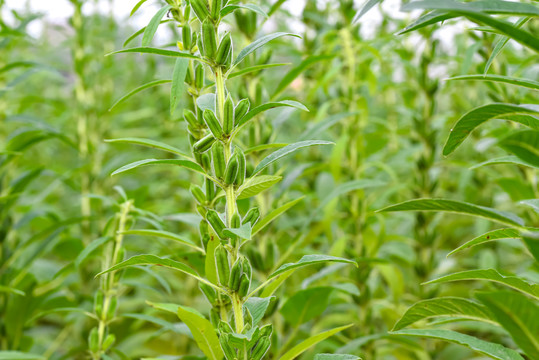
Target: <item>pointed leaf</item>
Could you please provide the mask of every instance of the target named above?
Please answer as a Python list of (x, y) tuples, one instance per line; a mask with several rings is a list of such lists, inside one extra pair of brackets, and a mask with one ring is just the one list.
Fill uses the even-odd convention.
[(134, 137), (127, 137), (129, 138), (107, 139), (106, 138), (105, 142), (112, 143), (127, 143), (139, 145), (157, 149), (162, 150), (184, 157), (184, 158), (191, 159), (191, 157), (179, 149), (164, 143), (157, 141), (149, 139), (138, 138)]
[(420, 337), (438, 339), (447, 341), (468, 347), (469, 348), (480, 353), (488, 356), (494, 359), (503, 360), (524, 360), (517, 352), (501, 345), (484, 341), (475, 337), (448, 330), (443, 330), (434, 329), (430, 330), (400, 330), (392, 334)]
[(223, 17), (233, 12), (238, 9), (246, 9), (254, 12), (268, 19), (268, 15), (258, 6), (253, 4), (230, 4), (222, 8), (220, 12), (220, 16)]
[(331, 336), (354, 325), (352, 324), (332, 329), (318, 334), (310, 337), (303, 341), (299, 344), (295, 346), (280, 357), (280, 360), (290, 360), (294, 359), (311, 347), (326, 339)]
[(178, 57), (191, 59), (200, 61), (205, 62), (200, 57), (193, 55), (189, 53), (176, 51), (157, 48), (147, 47), (137, 47), (133, 48), (123, 49), (106, 54), (106, 56), (115, 55), (113, 54), (130, 53), (153, 54), (171, 57)]
[(386, 183), (377, 180), (363, 179), (358, 180), (353, 180), (339, 185), (332, 190), (328, 195), (324, 197), (319, 206), (318, 209), (320, 209), (324, 207), (334, 199), (342, 195), (346, 194), (350, 192), (372, 187), (376, 187), (386, 185)]
[(130, 13), (130, 16), (135, 15), (133, 14), (137, 12), (136, 11), (148, 0), (141, 0), (139, 1), (138, 1), (136, 5), (135, 5)]
[(248, 309), (252, 317), (253, 321), (253, 327), (256, 327), (257, 325), (263, 317), (269, 305), (271, 300), (274, 297), (267, 297), (263, 298), (257, 297), (250, 297), (245, 303), (246, 308)]
[(232, 68), (236, 66), (247, 56), (259, 48), (263, 46), (267, 43), (277, 38), (284, 36), (292, 36), (300, 38), (300, 36), (290, 33), (280, 32), (276, 32), (278, 33), (269, 34), (262, 37), (256, 40), (241, 50), (237, 57), (232, 64)]
[(442, 211), (470, 215), (484, 218), (504, 224), (520, 227), (525, 222), (519, 217), (510, 213), (500, 211), (490, 208), (468, 203), (453, 200), (439, 199), (418, 199), (407, 201), (378, 210), (380, 212), (407, 211)]
[(356, 23), (359, 19), (373, 7), (377, 4), (381, 2), (383, 0), (368, 0), (358, 13), (355, 15), (352, 21), (352, 23)]
[(488, 232), (473, 239), (460, 246), (449, 253), (448, 256), (460, 251), (479, 245), (483, 244), (487, 242), (494, 241), (502, 239), (516, 239), (520, 238), (520, 233), (517, 229), (509, 228), (503, 228)]
[(507, 156), (505, 156), (488, 160), (470, 167), (470, 169), (474, 169), (485, 166), (492, 165), (505, 164), (509, 164), (525, 166), (534, 168), (539, 169), (539, 168), (520, 159), (517, 156), (511, 155)]
[[(510, 38), (509, 36), (500, 36), (496, 44), (495, 45), (493, 50), (489, 58), (486, 63), (484, 71), (484, 74), (487, 74), (490, 67), (492, 63), (499, 53), (504, 49), (505, 45), (509, 42)], [(530, 17), (523, 17), (516, 21), (514, 25), (517, 28), (521, 28), (524, 24), (530, 20)]]
[(115, 271), (129, 267), (137, 265), (153, 265), (162, 266), (174, 269), (180, 271), (184, 273), (192, 276), (198, 279), (198, 275), (195, 270), (188, 266), (180, 262), (166, 258), (161, 258), (157, 256), (153, 255), (146, 254), (144, 255), (137, 255), (130, 258), (120, 263), (115, 265), (108, 269), (97, 274), (96, 277), (110, 272)]
[(269, 213), (263, 218), (256, 223), (252, 230), (252, 235), (254, 235), (264, 228), (270, 223), (283, 213), (295, 205), (303, 199), (303, 197), (296, 199), (286, 203), (278, 208), (273, 210)]
[(42, 356), (35, 354), (19, 352), (20, 351), (0, 351), (0, 360), (43, 360), (46, 358)]
[(164, 238), (173, 240), (188, 246), (199, 251), (204, 252), (204, 250), (195, 244), (190, 240), (181, 238), (181, 237), (171, 232), (158, 230), (148, 229), (134, 229), (122, 232), (122, 234), (129, 235), (150, 236)]
[(144, 32), (141, 44), (144, 47), (149, 46), (152, 40), (163, 17), (172, 7), (171, 5), (166, 5), (157, 11), (157, 12), (152, 18), (148, 24)]
[[(539, 167), (539, 131), (531, 130), (523, 130), (510, 135), (506, 137), (500, 142), (500, 146), (505, 150), (510, 152), (516, 156), (525, 163), (529, 163), (535, 167)], [(539, 120), (537, 120), (538, 124)]]
[(294, 328), (321, 315), (326, 309), (329, 303), (329, 298), (333, 290), (331, 287), (324, 286), (322, 287), (314, 287), (298, 291), (288, 298), (281, 308), (280, 311), (287, 322), (293, 326)]
[(170, 114), (172, 115), (176, 109), (178, 105), (183, 94), (184, 88), (185, 83), (184, 83), (189, 63), (189, 60), (181, 58), (178, 58), (176, 61), (173, 73), (173, 77), (172, 82), (170, 100)]
[(252, 176), (258, 173), (264, 169), (272, 163), (287, 155), (296, 151), (303, 148), (312, 146), (317, 145), (333, 145), (334, 143), (329, 141), (319, 140), (307, 140), (305, 141), (297, 142), (286, 146), (272, 153), (261, 161), (256, 167), (253, 171)]
[(268, 189), (283, 179), (281, 176), (265, 175), (260, 175), (258, 176), (252, 177), (246, 180), (244, 184), (238, 189), (237, 194), (237, 199), (245, 199), (256, 195)]
[(148, 88), (167, 83), (171, 83), (171, 80), (157, 80), (145, 84), (138, 87), (122, 97), (115, 102), (109, 109), (109, 111), (111, 111), (118, 105), (139, 92)]
[(256, 65), (244, 68), (240, 70), (234, 72), (228, 75), (227, 78), (230, 79), (240, 76), (242, 76), (251, 73), (260, 71), (264, 69), (289, 65), (291, 65), (291, 63), (276, 63), (274, 64), (264, 64)]
[(433, 299), (419, 301), (412, 306), (406, 312), (394, 327), (393, 332), (402, 329), (418, 321), (439, 316), (452, 316), (474, 320), (491, 322), (495, 322), (494, 317), (486, 307), (473, 301), (464, 298), (452, 297), (442, 297)]
[(424, 285), (431, 284), (437, 284), (455, 281), (472, 280), (484, 280), (491, 281), (505, 285), (520, 291), (526, 294), (539, 299), (539, 285), (530, 283), (521, 278), (514, 276), (507, 276), (500, 274), (496, 269), (485, 269), (483, 270), (471, 270), (459, 272), (441, 277), (424, 283)]
[(295, 270), (302, 267), (307, 266), (329, 262), (336, 262), (353, 264), (357, 266), (357, 262), (343, 258), (336, 257), (327, 255), (304, 255), (298, 262), (294, 263), (290, 263), (284, 264), (267, 277), (270, 279), (290, 270)]
[(75, 267), (79, 268), (81, 264), (87, 257), (90, 254), (99, 247), (106, 242), (112, 238), (109, 236), (105, 236), (94, 240), (87, 246), (82, 250), (74, 261)]
[(290, 100), (282, 100), (284, 101), (272, 102), (266, 103), (252, 109), (246, 114), (238, 121), (238, 125), (235, 131), (236, 133), (239, 128), (243, 126), (250, 120), (260, 113), (267, 110), (275, 108), (284, 106), (289, 107), (293, 107), (301, 110), (308, 111), (308, 109), (302, 104), (298, 102)]
[(194, 162), (186, 160), (172, 159), (145, 159), (128, 164), (114, 171), (111, 175), (114, 175), (146, 165), (174, 165), (186, 168), (194, 171), (208, 177), (204, 170), (201, 166)]
[(224, 229), (224, 234), (227, 236), (237, 236), (243, 239), (247, 240), (251, 240), (252, 233), (251, 235), (252, 230), (250, 222), (247, 223), (242, 225), (238, 228), (228, 228)]
[(478, 74), (474, 75), (466, 75), (451, 77), (446, 80), (477, 80), (482, 81), (499, 82), (519, 86), (537, 90), (539, 90), (539, 82), (537, 81), (500, 75), (484, 74)]
[(211, 360), (221, 360), (224, 356), (216, 333), (211, 323), (197, 312), (187, 307), (179, 306), (177, 311), (178, 316), (189, 328), (198, 346), (207, 357)]

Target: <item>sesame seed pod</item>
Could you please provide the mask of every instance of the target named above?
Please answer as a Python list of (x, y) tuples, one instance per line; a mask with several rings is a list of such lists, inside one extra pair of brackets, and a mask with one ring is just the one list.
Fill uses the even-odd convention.
[(195, 14), (201, 22), (205, 20), (210, 14), (209, 15), (209, 10), (203, 0), (191, 0), (190, 3), (191, 7), (193, 10)]
[(211, 7), (211, 15), (214, 20), (218, 20), (220, 17), (220, 11), (222, 7), (222, 0), (212, 0)]
[(230, 269), (227, 251), (223, 246), (219, 245), (215, 250), (215, 257), (216, 265), (218, 273), (219, 281), (221, 285), (225, 286), (228, 284), (230, 275)]
[(226, 100), (224, 105), (223, 124), (223, 130), (226, 135), (230, 135), (233, 129), (234, 125), (234, 104), (232, 99), (231, 99), (229, 95)]
[(199, 154), (203, 153), (209, 149), (216, 140), (212, 134), (209, 134), (204, 137), (196, 142), (193, 146), (193, 150), (197, 153)]
[(116, 338), (114, 334), (108, 334), (103, 343), (102, 347), (104, 351), (108, 350), (113, 344), (115, 342)]
[(201, 290), (211, 304), (215, 303), (217, 299), (216, 292), (213, 288), (208, 285), (204, 283), (200, 283), (199, 286)]
[(236, 352), (236, 351), (230, 344), (230, 335), (228, 334), (222, 334), (219, 338), (220, 344), (223, 351), (227, 360), (237, 360), (238, 358)]
[(271, 344), (269, 337), (265, 336), (260, 338), (257, 344), (253, 349), (251, 353), (250, 359), (253, 360), (260, 360), (266, 353), (268, 351)]
[(223, 130), (219, 121), (212, 110), (209, 109), (205, 109), (203, 113), (204, 121), (205, 119), (206, 124), (213, 135), (216, 139), (221, 139), (223, 136)]
[(251, 208), (245, 216), (242, 222), (242, 224), (251, 223), (251, 226), (254, 226), (258, 220), (260, 216), (260, 211), (257, 206), (253, 208)]
[(238, 102), (238, 103), (235, 108), (235, 114), (234, 118), (235, 118), (234, 122), (234, 126), (237, 126), (242, 117), (247, 113), (250, 107), (250, 104), (249, 99), (245, 98)]
[(227, 185), (233, 184), (236, 178), (237, 177), (239, 164), (238, 163), (238, 156), (234, 154), (229, 161), (225, 172), (224, 179), (225, 184), (229, 184)]
[(198, 185), (192, 184), (191, 184), (190, 188), (190, 192), (197, 201), (201, 204), (207, 203), (206, 202), (206, 197), (203, 191)]
[(182, 39), (183, 47), (187, 50), (191, 48), (192, 44), (191, 42), (192, 40), (191, 28), (190, 28), (189, 24), (184, 24), (182, 27)]
[(199, 64), (196, 66), (195, 73), (195, 87), (198, 89), (202, 89), (204, 86), (204, 69), (203, 65)]
[(223, 233), (223, 231), (226, 227), (219, 215), (215, 210), (211, 209), (207, 211), (206, 216), (207, 221), (208, 221), (215, 232), (221, 239), (226, 239), (226, 237)]
[(232, 51), (232, 39), (230, 33), (226, 33), (223, 37), (220, 43), (215, 56), (215, 61), (217, 64), (224, 65)]
[(210, 59), (214, 59), (217, 49), (217, 44), (215, 27), (212, 22), (205, 20), (202, 25), (202, 42), (204, 49), (204, 55)]
[(229, 284), (229, 288), (232, 290), (238, 290), (240, 283), (241, 276), (242, 270), (242, 265), (240, 259), (237, 259), (232, 268), (230, 273)]
[(195, 115), (192, 111), (185, 109), (183, 113), (183, 116), (188, 125), (194, 127), (194, 128), (198, 127), (198, 122)]
[(238, 172), (235, 180), (234, 183), (239, 186), (243, 184), (245, 180), (246, 174), (246, 159), (244, 154), (239, 147), (236, 147), (235, 151), (237, 159), (238, 159)]
[(241, 298), (245, 297), (248, 293), (250, 286), (250, 280), (246, 273), (243, 273), (241, 276), (238, 290), (238, 294)]
[(224, 145), (220, 142), (215, 142), (212, 147), (212, 153), (214, 173), (216, 177), (220, 179), (223, 178), (226, 168), (225, 156), (224, 151)]

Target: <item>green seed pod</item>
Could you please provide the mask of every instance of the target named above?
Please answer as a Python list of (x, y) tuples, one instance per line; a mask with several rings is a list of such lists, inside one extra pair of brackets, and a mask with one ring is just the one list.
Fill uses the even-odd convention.
[(208, 210), (206, 214), (206, 218), (217, 235), (222, 239), (226, 239), (226, 237), (223, 233), (223, 231), (226, 227), (219, 215), (215, 210), (211, 209), (209, 210)]
[(183, 116), (186, 122), (191, 126), (195, 128), (197, 128), (199, 124), (194, 113), (192, 111), (185, 109), (183, 113)]
[(190, 188), (190, 192), (195, 199), (201, 204), (205, 204), (206, 202), (206, 197), (203, 191), (200, 187), (200, 186), (193, 184), (191, 184)]
[(205, 217), (207, 213), (207, 209), (204, 206), (197, 204), (196, 207), (197, 212), (203, 217)]
[(249, 111), (250, 105), (249, 99), (245, 98), (238, 102), (238, 103), (235, 108), (234, 125), (234, 126), (238, 126), (239, 122), (244, 115)]
[(112, 297), (110, 300), (109, 309), (108, 307), (107, 315), (107, 319), (112, 319), (114, 316), (117, 308), (117, 304), (118, 302), (117, 297)]
[(264, 270), (264, 262), (261, 254), (258, 250), (253, 248), (249, 248), (248, 250), (249, 256), (252, 261), (252, 266), (259, 270)]
[(234, 332), (230, 325), (226, 322), (222, 321), (220, 321), (218, 327), (219, 332), (222, 334), (229, 334)]
[(225, 156), (224, 152), (224, 148), (223, 144), (219, 141), (218, 141), (213, 144), (212, 149), (212, 153), (214, 173), (216, 177), (220, 179), (223, 178), (226, 168)]
[(94, 298), (94, 311), (98, 318), (101, 318), (102, 314), (103, 304), (104, 296), (102, 291), (98, 290)]
[(217, 64), (224, 65), (231, 54), (232, 52), (232, 39), (230, 33), (226, 33), (228, 34), (225, 34), (220, 43), (215, 56), (215, 61)]
[(231, 222), (231, 227), (234, 228), (239, 228), (241, 224), (241, 219), (238, 213), (236, 212), (235, 212), (232, 217)]
[(237, 360), (238, 358), (236, 351), (230, 344), (230, 335), (228, 334), (222, 334), (219, 338), (219, 342), (227, 360)]
[(191, 41), (192, 39), (191, 29), (189, 25), (190, 24), (184, 24), (182, 27), (182, 41), (184, 49), (188, 50), (191, 49), (192, 45)]
[(242, 224), (250, 223), (252, 225), (250, 226), (254, 226), (258, 220), (260, 216), (260, 211), (258, 207), (254, 207), (249, 210), (245, 216), (242, 222)]
[(264, 336), (260, 338), (258, 342), (253, 349), (251, 353), (250, 359), (253, 360), (260, 360), (266, 353), (269, 349), (271, 344), (269, 337), (265, 336)]
[(215, 185), (211, 180), (207, 179), (206, 179), (205, 183), (206, 187), (206, 192), (207, 200), (211, 202), (215, 197), (216, 193), (216, 190)]
[(193, 10), (198, 19), (202, 22), (210, 15), (209, 10), (206, 5), (205, 2), (207, 1), (203, 0), (191, 0), (190, 3)]
[(205, 54), (203, 45), (201, 37), (197, 37), (197, 47), (199, 51), (201, 56), (204, 56)]
[(229, 288), (232, 290), (238, 290), (240, 284), (242, 269), (241, 259), (236, 260), (236, 261), (232, 267), (230, 274), (229, 284)]
[(95, 327), (90, 331), (88, 339), (89, 348), (92, 353), (96, 353), (99, 349), (99, 340), (98, 329)]
[(223, 130), (226, 135), (230, 135), (233, 129), (234, 125), (234, 104), (232, 99), (231, 99), (229, 95), (226, 100), (224, 105), (223, 124)]
[(211, 7), (211, 15), (214, 20), (218, 20), (220, 17), (220, 11), (222, 7), (222, 0), (212, 0)]
[(246, 273), (243, 273), (241, 276), (238, 290), (238, 294), (241, 298), (245, 297), (248, 293), (250, 285), (250, 280)]
[(244, 154), (239, 147), (236, 147), (235, 151), (238, 161), (238, 172), (236, 178), (234, 182), (236, 185), (240, 186), (244, 183), (246, 175), (246, 159)]
[(190, 68), (188, 68), (186, 74), (185, 78), (185, 82), (188, 84), (192, 84), (193, 82), (193, 74)]
[(215, 250), (215, 257), (216, 265), (218, 273), (219, 281), (221, 285), (225, 286), (228, 284), (230, 276), (230, 269), (227, 250), (223, 246), (219, 245)]
[(201, 159), (201, 164), (204, 169), (207, 173), (208, 172), (211, 170), (211, 158), (208, 152), (204, 153), (203, 152)]
[(217, 299), (216, 292), (213, 288), (208, 285), (204, 283), (201, 283), (200, 282), (199, 287), (210, 303), (210, 304), (214, 304), (215, 303)]
[(201, 154), (208, 150), (216, 140), (212, 134), (208, 134), (193, 145), (193, 150), (197, 153)]
[(265, 337), (263, 336), (270, 337), (273, 331), (273, 326), (272, 324), (268, 324), (260, 328), (260, 337)]
[(105, 339), (102, 346), (104, 351), (108, 350), (113, 344), (115, 342), (116, 338), (114, 334), (109, 334)]
[(212, 308), (210, 312), (210, 321), (213, 326), (216, 327), (220, 321), (220, 318), (219, 313), (216, 308)]
[(206, 124), (213, 135), (216, 139), (221, 139), (223, 136), (223, 130), (219, 121), (212, 110), (208, 109), (204, 109), (203, 116)]
[(204, 55), (210, 59), (214, 59), (217, 50), (216, 33), (214, 24), (212, 22), (205, 20), (202, 25), (202, 42), (204, 49)]
[(204, 69), (203, 65), (199, 64), (196, 66), (195, 73), (195, 87), (198, 89), (202, 89), (204, 86)]
[(229, 184), (227, 185), (233, 184), (236, 178), (237, 177), (239, 164), (238, 163), (238, 157), (235, 153), (235, 155), (233, 155), (229, 161), (225, 172), (224, 179), (225, 184)]
[(246, 257), (242, 256), (241, 261), (242, 259), (242, 267), (244, 274), (246, 274), (249, 279), (253, 278), (252, 277), (252, 269), (251, 265), (249, 261)]

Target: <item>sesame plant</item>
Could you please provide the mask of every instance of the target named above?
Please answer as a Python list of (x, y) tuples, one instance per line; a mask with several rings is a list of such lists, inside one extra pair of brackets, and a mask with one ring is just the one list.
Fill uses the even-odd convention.
[[(151, 303), (155, 308), (175, 313), (189, 328), (200, 350), (210, 359), (263, 359), (275, 340), (280, 341), (280, 334), (273, 334), (273, 324), (260, 324), (263, 316), (273, 299), (273, 293), (293, 272), (302, 267), (328, 262), (355, 263), (347, 259), (325, 255), (306, 255), (297, 261), (281, 265), (267, 276), (259, 277), (242, 249), (249, 243), (257, 241), (258, 233), (298, 201), (293, 201), (275, 209), (268, 209), (264, 216), (252, 201), (243, 212), (238, 205), (239, 199), (248, 199), (270, 188), (282, 178), (265, 172), (275, 168), (276, 161), (300, 149), (317, 145), (331, 145), (329, 141), (307, 140), (285, 145), (252, 144), (270, 149), (279, 148), (252, 166), (240, 141), (246, 136), (241, 132), (248, 128), (260, 113), (278, 107), (288, 107), (307, 110), (302, 104), (291, 100), (267, 101), (253, 107), (249, 98), (242, 98), (228, 90), (228, 79), (273, 66), (273, 64), (256, 64), (249, 67), (241, 67), (249, 58), (253, 59), (257, 50), (276, 38), (293, 35), (289, 33), (274, 33), (262, 36), (251, 42), (235, 55), (233, 38), (237, 31), (224, 32), (220, 30), (228, 15), (237, 11), (250, 11), (267, 16), (258, 6), (252, 4), (244, 5), (233, 2), (194, 0), (188, 2), (171, 0), (157, 12), (143, 32), (142, 47), (127, 48), (114, 53), (147, 53), (177, 58), (171, 80), (171, 114), (175, 111), (183, 91), (187, 91), (192, 97), (192, 110), (185, 109), (184, 117), (190, 142), (190, 152), (186, 153), (171, 145), (148, 139), (119, 138), (112, 142), (129, 142), (170, 152), (180, 157), (169, 159), (144, 159), (121, 167), (113, 173), (117, 174), (146, 165), (172, 165), (201, 175), (190, 190), (201, 218), (199, 239), (183, 239), (172, 233), (156, 230), (134, 230), (136, 234), (171, 238), (200, 253), (205, 260), (201, 274), (187, 263), (150, 254), (136, 255), (107, 269), (98, 275), (105, 276), (130, 266), (151, 264), (171, 268), (196, 279), (211, 308), (207, 316), (181, 304)], [(167, 12), (180, 29), (182, 39), (177, 42), (178, 50), (150, 47), (150, 43), (163, 17)], [(315, 334), (279, 355), (279, 359), (293, 359), (313, 345), (351, 326), (345, 325)], [(238, 27), (245, 27), (245, 17), (237, 17)], [(319, 355), (324, 358), (332, 355)]]

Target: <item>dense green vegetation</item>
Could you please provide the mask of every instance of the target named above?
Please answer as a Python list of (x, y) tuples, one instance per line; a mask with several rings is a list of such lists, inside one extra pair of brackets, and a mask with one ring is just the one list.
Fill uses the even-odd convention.
[[(383, 1), (306, 1), (299, 18), (286, 9), (296, 1), (156, 0), (125, 2), (132, 10), (130, 19), (88, 10), (85, 0), (70, 0), (72, 15), (65, 26), (52, 25), (30, 8), (19, 13), (0, 2), (0, 359), (61, 359), (360, 360), (539, 359), (539, 75), (539, 5), (533, 1), (476, 1), (430, 0), (404, 1), (400, 11), (387, 9)], [(145, 13), (151, 19), (143, 29), (135, 28), (133, 19)], [(29, 25), (39, 23), (44, 29), (37, 38), (28, 34)]]

